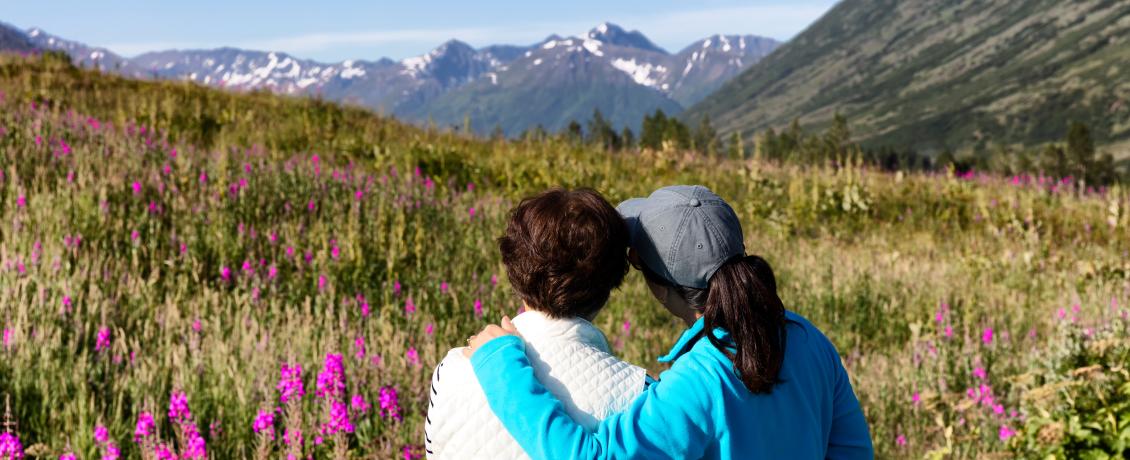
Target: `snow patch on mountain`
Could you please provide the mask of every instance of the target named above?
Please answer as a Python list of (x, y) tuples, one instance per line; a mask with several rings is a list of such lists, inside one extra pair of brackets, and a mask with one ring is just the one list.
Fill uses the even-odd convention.
[(659, 81), (667, 74), (667, 68), (663, 66), (647, 62), (637, 62), (636, 59), (622, 59), (618, 58), (611, 61), (611, 65), (617, 69), (629, 75), (638, 84), (654, 88), (659, 87)]

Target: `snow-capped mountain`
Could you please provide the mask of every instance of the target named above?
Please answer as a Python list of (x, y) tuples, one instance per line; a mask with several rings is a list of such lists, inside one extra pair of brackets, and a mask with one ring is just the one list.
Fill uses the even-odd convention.
[(30, 52), (36, 49), (35, 45), (24, 32), (4, 22), (0, 22), (0, 51), (19, 52)]
[(640, 32), (634, 30), (629, 32), (618, 26), (608, 22), (604, 22), (597, 26), (586, 34), (586, 38), (608, 44), (613, 45), (650, 51), (662, 54), (667, 54), (667, 52), (652, 42)]
[(511, 135), (540, 124), (547, 129), (558, 129), (574, 119), (586, 119), (598, 108), (615, 124), (637, 128), (643, 114), (659, 108), (674, 114), (703, 98), (717, 87), (776, 48), (777, 41), (754, 36), (713, 36), (696, 42), (677, 54), (670, 54), (641, 33), (604, 22), (578, 38), (553, 35), (530, 46), (494, 45), (477, 49), (454, 38), (423, 55), (398, 61), (386, 59), (326, 63), (294, 57), (285, 53), (224, 48), (203, 50), (164, 50), (126, 58), (107, 50), (53, 36), (35, 27), (24, 34), (37, 48), (66, 51), (77, 64), (140, 78), (181, 79), (233, 90), (265, 89), (282, 94), (311, 95), (368, 107), (415, 121), (432, 120), (442, 125), (461, 125), (468, 115), (477, 131), (484, 132), (498, 126)]
[(109, 71), (118, 71), (126, 73), (132, 73), (127, 60), (105, 48), (92, 47), (82, 43), (65, 39), (51, 35), (38, 28), (30, 28), (25, 35), (38, 49), (56, 50), (66, 52), (77, 65), (89, 68), (97, 68)]

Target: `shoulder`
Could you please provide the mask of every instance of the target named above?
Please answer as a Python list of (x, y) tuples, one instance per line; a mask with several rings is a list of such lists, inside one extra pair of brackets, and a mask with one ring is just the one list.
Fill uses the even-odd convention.
[(466, 447), (468, 437), (464, 427), (471, 426), (482, 426), (482, 421), (477, 420), (483, 412), (490, 414), (486, 400), (468, 359), (462, 355), (462, 348), (457, 348), (450, 351), (433, 370), (428, 395), (428, 406), (424, 429), (426, 451), (432, 456), (443, 458), (452, 452), (458, 452)]

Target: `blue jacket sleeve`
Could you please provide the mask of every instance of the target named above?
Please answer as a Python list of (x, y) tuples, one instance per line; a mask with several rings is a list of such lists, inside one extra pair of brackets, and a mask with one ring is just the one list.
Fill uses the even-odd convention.
[(589, 432), (570, 418), (563, 406), (537, 379), (525, 354), (523, 341), (517, 336), (504, 336), (488, 342), (471, 357), (472, 365), (492, 410), (523, 449), (534, 459), (587, 459), (632, 458), (667, 459), (700, 458), (715, 438), (711, 405), (700, 393), (685, 388), (701, 385), (693, 382), (696, 372), (684, 365), (682, 370), (675, 368), (663, 374), (662, 379), (650, 385), (625, 412), (612, 415), (602, 421), (595, 432)]
[(872, 442), (867, 423), (858, 401), (853, 391), (848, 374), (837, 354), (833, 353), (834, 357), (835, 374), (834, 383), (833, 416), (826, 458), (834, 460), (850, 460), (873, 459), (874, 455)]

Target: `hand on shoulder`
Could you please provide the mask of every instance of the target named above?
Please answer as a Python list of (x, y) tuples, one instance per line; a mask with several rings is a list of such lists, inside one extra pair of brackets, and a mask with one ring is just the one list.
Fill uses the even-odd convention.
[(499, 325), (491, 324), (487, 325), (482, 331), (468, 339), (468, 346), (463, 348), (463, 356), (469, 358), (479, 349), (488, 342), (496, 338), (508, 335), (520, 336), (517, 330), (511, 322), (509, 316), (504, 316)]

